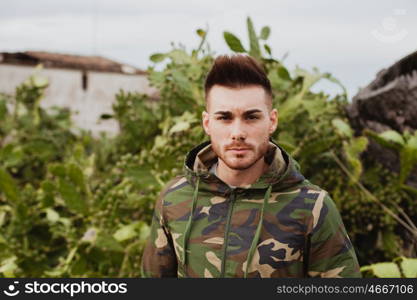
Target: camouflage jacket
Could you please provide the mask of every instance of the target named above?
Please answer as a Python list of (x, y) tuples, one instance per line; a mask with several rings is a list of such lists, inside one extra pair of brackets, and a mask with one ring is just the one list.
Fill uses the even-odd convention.
[(300, 172), (297, 162), (277, 145), (271, 142), (265, 161), (269, 164), (269, 168), (256, 182), (249, 186), (232, 188), (215, 176), (209, 169), (218, 160), (208, 141), (193, 149), (185, 159), (184, 176), (176, 178), (165, 187), (156, 203), (150, 236), (142, 258), (142, 272), (144, 277), (263, 277), (360, 277), (359, 266), (353, 247), (334, 202), (325, 191), (306, 180)]

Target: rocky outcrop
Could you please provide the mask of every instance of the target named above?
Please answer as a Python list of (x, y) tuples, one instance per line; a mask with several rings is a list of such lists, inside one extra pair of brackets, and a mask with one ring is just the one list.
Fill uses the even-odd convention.
[[(377, 75), (376, 79), (358, 93), (353, 99), (352, 104), (347, 107), (347, 111), (351, 125), (358, 135), (365, 129), (370, 129), (378, 133), (392, 129), (401, 132), (407, 131), (414, 132), (417, 128), (417, 51), (402, 59), (387, 69), (381, 70)], [(400, 168), (398, 154), (394, 151), (381, 146), (372, 141), (364, 155), (365, 159), (369, 159), (376, 160), (394, 172), (398, 172)], [(415, 168), (406, 183), (417, 188), (417, 168)]]

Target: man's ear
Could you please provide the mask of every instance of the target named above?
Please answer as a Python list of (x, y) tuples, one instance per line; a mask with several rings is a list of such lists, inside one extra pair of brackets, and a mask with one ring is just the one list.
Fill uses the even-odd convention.
[(277, 128), (278, 124), (278, 113), (277, 109), (272, 109), (270, 113), (270, 119), (271, 123), (269, 131), (269, 134), (272, 135), (274, 133)]
[(209, 114), (205, 111), (203, 111), (202, 114), (202, 123), (204, 130), (206, 133), (206, 134), (210, 136), (209, 125), (208, 127), (209, 123)]

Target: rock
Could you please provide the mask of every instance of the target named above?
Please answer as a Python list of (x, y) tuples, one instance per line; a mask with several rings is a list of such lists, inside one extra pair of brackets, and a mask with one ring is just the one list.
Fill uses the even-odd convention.
[[(353, 97), (352, 104), (347, 107), (347, 113), (352, 127), (358, 135), (365, 129), (370, 129), (376, 132), (380, 133), (387, 130), (395, 130), (401, 132), (407, 131), (414, 132), (417, 128), (417, 51), (400, 60), (387, 69), (383, 69), (377, 74), (376, 79), (367, 86), (359, 91), (357, 95)], [(398, 154), (394, 151), (381, 146), (375, 142), (371, 140), (367, 150), (364, 154), (365, 160), (375, 160), (380, 163), (393, 172), (399, 172), (400, 168), (400, 162)], [(417, 167), (415, 167), (410, 175), (408, 179), (407, 184), (417, 188)]]

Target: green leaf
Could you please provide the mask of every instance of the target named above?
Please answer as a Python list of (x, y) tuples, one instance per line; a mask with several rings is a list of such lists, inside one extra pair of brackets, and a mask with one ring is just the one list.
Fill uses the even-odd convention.
[(85, 199), (81, 196), (80, 192), (77, 189), (75, 185), (60, 178), (59, 181), (59, 185), (58, 190), (65, 202), (68, 207), (69, 208), (77, 212), (85, 214), (87, 211), (87, 207)]
[(272, 51), (270, 47), (266, 44), (264, 44), (264, 48), (268, 55), (272, 56)]
[(283, 65), (279, 65), (277, 69), (278, 76), (283, 79), (286, 80), (291, 80), (291, 77), (287, 69)]
[(66, 267), (64, 266), (59, 266), (55, 268), (56, 269), (46, 271), (44, 272), (46, 276), (51, 278), (54, 277), (62, 277), (63, 275), (66, 271)]
[(25, 222), (28, 218), (31, 213), (31, 208), (29, 207), (25, 204), (21, 202), (18, 202), (15, 209), (16, 214), (15, 215), (19, 220), (19, 222)]
[[(4, 237), (0, 234), (0, 244), (8, 244), (8, 243)], [(2, 214), (4, 212), (0, 212), (0, 226), (2, 226), (1, 220)]]
[(113, 236), (116, 240), (120, 242), (123, 241), (128, 240), (138, 235), (138, 234), (136, 231), (136, 230), (138, 226), (138, 222), (134, 222), (134, 223), (126, 225), (125, 225), (116, 231), (113, 235)]
[(41, 183), (41, 184), (42, 191), (44, 192), (44, 196), (42, 200), (44, 208), (45, 207), (49, 207), (53, 205), (54, 203), (54, 197), (55, 185), (50, 181), (46, 180)]
[(51, 223), (55, 223), (59, 220), (60, 216), (59, 215), (55, 210), (51, 208), (48, 208), (44, 211), (46, 211), (46, 214), (47, 220), (51, 222)]
[(204, 36), (205, 38), (206, 32), (207, 31), (203, 31), (205, 30), (199, 28), (199, 29), (196, 30), (197, 35), (203, 38)]
[(331, 136), (325, 136), (323, 137), (317, 138), (312, 140), (301, 149), (302, 157), (303, 160), (309, 160), (314, 159), (318, 156), (321, 155), (329, 150), (332, 146), (335, 140), (335, 138)]
[(266, 26), (265, 26), (261, 29), (260, 38), (260, 39), (265, 40), (267, 40), (270, 34), (270, 27)]
[(21, 146), (17, 146), (10, 144), (7, 145), (2, 148), (4, 149), (0, 149), (0, 160), (5, 168), (8, 168), (18, 166), (23, 162), (24, 162), (24, 156), (25, 156)]
[(105, 120), (111, 119), (115, 117), (111, 114), (101, 114), (100, 117), (100, 119)]
[(304, 94), (308, 92), (315, 84), (323, 78), (326, 78), (326, 74), (320, 73), (318, 69), (317, 68), (313, 68), (312, 72), (297, 67), (295, 70), (295, 73), (297, 76), (302, 78), (302, 88), (299, 94), (299, 97), (304, 97)]
[(166, 79), (166, 75), (165, 72), (163, 72), (153, 71), (149, 73), (148, 78), (149, 81), (151, 85), (158, 87), (163, 85)]
[(48, 168), (49, 172), (53, 174), (53, 175), (58, 177), (62, 177), (62, 178), (66, 176), (66, 168), (61, 164), (52, 164), (48, 166)]
[(409, 175), (417, 163), (417, 131), (415, 131), (414, 135), (410, 136), (406, 131), (404, 135), (408, 137), (407, 142), (403, 146), (400, 151), (400, 161), (401, 167), (399, 181), (402, 185), (407, 179)]
[(399, 249), (398, 245), (400, 244), (400, 240), (396, 234), (393, 231), (389, 230), (383, 230), (382, 233), (382, 245), (384, 250), (388, 253), (394, 254), (398, 253)]
[(104, 251), (109, 251), (122, 252), (125, 250), (124, 249), (121, 245), (114, 237), (103, 232), (99, 232), (94, 245)]
[(379, 134), (379, 137), (383, 139), (388, 142), (392, 142), (400, 145), (404, 145), (406, 143), (401, 135), (401, 134), (396, 131), (392, 130), (389, 130)]
[(71, 220), (67, 218), (63, 217), (60, 217), (58, 221), (62, 224), (67, 228), (70, 228), (71, 224)]
[(399, 263), (405, 277), (408, 278), (417, 278), (417, 259), (415, 258), (411, 258), (401, 257), (395, 261), (397, 261)]
[(175, 70), (172, 71), (172, 78), (175, 84), (180, 88), (183, 93), (187, 94), (191, 94), (192, 92), (192, 87), (191, 83), (185, 74), (184, 74), (180, 71), (175, 69)]
[(5, 195), (8, 200), (12, 203), (16, 203), (19, 201), (20, 197), (19, 190), (16, 184), (13, 179), (9, 174), (8, 172), (1, 168), (0, 169), (0, 191), (2, 191)]
[(307, 99), (303, 99), (302, 104), (309, 114), (311, 120), (316, 120), (323, 115), (323, 110), (326, 106), (326, 99), (321, 97), (313, 97), (315, 98)]
[(254, 28), (252, 21), (250, 17), (248, 17), (247, 20), (247, 26), (249, 39), (250, 43), (250, 47), (249, 54), (255, 58), (259, 59), (261, 58), (261, 54), (260, 50), (259, 41)]
[[(6, 211), (2, 210), (0, 210), (0, 228), (4, 225), (6, 218)], [(0, 208), (2, 208), (1, 206)]]
[(177, 132), (184, 131), (190, 128), (190, 123), (188, 122), (183, 121), (175, 124), (169, 131), (170, 134), (176, 133)]
[(406, 144), (407, 146), (408, 147), (412, 149), (416, 149), (417, 151), (417, 130), (413, 133), (415, 134), (408, 139)]
[(348, 162), (352, 170), (353, 176), (351, 183), (358, 181), (362, 172), (363, 168), (362, 164), (360, 160), (360, 155), (366, 148), (368, 144), (368, 141), (366, 137), (360, 136), (362, 137), (352, 138), (349, 142), (343, 141), (343, 147), (347, 162)]
[(28, 155), (28, 154), (34, 156), (38, 157), (42, 160), (46, 161), (51, 159), (56, 156), (57, 152), (57, 149), (54, 144), (49, 141), (40, 139), (35, 139), (30, 141), (23, 146), (25, 154)]
[(297, 95), (290, 97), (287, 99), (285, 101), (281, 106), (279, 110), (279, 115), (280, 119), (284, 122), (290, 122), (300, 111), (299, 109), (302, 104), (302, 99), (298, 93)]
[(362, 136), (359, 137), (355, 138), (354, 138), (351, 140), (348, 146), (348, 151), (351, 156), (355, 157), (359, 157), (360, 154), (367, 148), (368, 142), (367, 138)]
[(82, 192), (86, 192), (86, 184), (85, 180), (84, 175), (80, 167), (74, 163), (71, 163), (67, 165), (67, 173), (72, 182), (75, 183)]
[(6, 117), (8, 113), (7, 104), (6, 106), (6, 101), (1, 99), (0, 102), (0, 121), (3, 121)]
[(289, 131), (283, 131), (280, 131), (277, 138), (279, 145), (283, 147), (286, 151), (291, 153), (293, 151), (296, 149), (296, 140)]
[[(288, 91), (290, 90), (293, 83), (290, 77), (290, 75), (287, 69), (283, 66), (278, 66), (278, 68), (277, 69), (273, 68), (272, 67), (268, 73), (268, 77), (271, 83), (273, 90), (276, 90), (280, 92)], [(281, 109), (279, 110), (280, 114), (281, 114)]]
[(225, 31), (223, 34), (226, 42), (230, 49), (235, 52), (242, 53), (247, 52), (241, 43), (241, 41), (233, 34), (229, 32)]
[(401, 276), (400, 272), (396, 263), (390, 262), (386, 262), (382, 263), (378, 263), (367, 266), (362, 267), (361, 270), (363, 272), (370, 272), (375, 276), (379, 278), (400, 278)]
[(410, 147), (407, 143), (407, 145), (403, 147), (400, 151), (400, 161), (401, 167), (399, 180), (400, 184), (404, 183), (413, 169), (417, 162), (417, 149), (412, 147)]
[(150, 226), (143, 222), (140, 228), (139, 237), (140, 241), (144, 242), (145, 241), (146, 241), (150, 233)]
[(340, 135), (344, 136), (349, 138), (353, 136), (353, 131), (350, 126), (349, 124), (348, 124), (344, 121), (338, 118), (332, 120), (332, 124), (336, 129)]
[(377, 133), (371, 130), (367, 129), (366, 128), (363, 132), (365, 135), (369, 136), (376, 142), (380, 145), (384, 147), (392, 149), (398, 151), (400, 151), (402, 147), (402, 145), (397, 143), (393, 143), (393, 142), (382, 137)]
[(46, 88), (48, 86), (49, 82), (47, 78), (42, 76), (37, 75), (32, 77), (32, 82), (35, 87), (42, 89), (42, 88)]
[(150, 56), (150, 60), (155, 63), (161, 62), (166, 58), (166, 54), (158, 53), (156, 53)]
[(15, 277), (14, 273), (17, 269), (18, 267), (16, 263), (14, 262), (18, 259), (17, 258), (16, 256), (11, 256), (13, 257), (10, 257), (1, 261), (0, 266), (0, 273), (4, 273), (4, 277), (14, 278)]
[[(148, 165), (143, 165), (139, 166), (134, 166), (126, 170), (126, 176), (132, 177), (132, 181), (136, 182), (140, 188), (145, 188), (157, 184), (157, 182), (155, 178), (151, 173), (152, 167)], [(137, 198), (137, 194), (133, 194), (128, 197), (132, 197), (133, 199)]]
[(179, 49), (175, 49), (173, 50), (167, 54), (173, 61), (174, 63), (179, 64), (190, 64), (192, 63), (191, 58), (184, 50)]
[(401, 188), (415, 195), (416, 197), (417, 195), (417, 189), (407, 185), (403, 184), (399, 186), (401, 187)]
[(156, 136), (156, 138), (154, 140), (153, 150), (155, 150), (159, 148), (161, 148), (167, 144), (168, 143), (168, 139), (164, 136), (158, 135), (160, 136)]
[(71, 276), (69, 277), (82, 277), (87, 272), (89, 268), (88, 263), (86, 258), (82, 256), (78, 256), (75, 261), (71, 264), (70, 269)]

